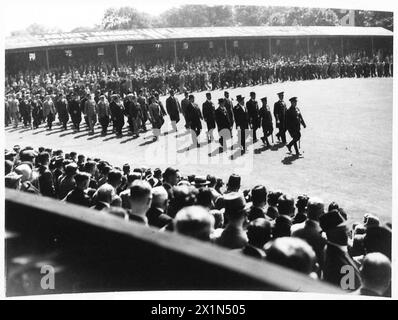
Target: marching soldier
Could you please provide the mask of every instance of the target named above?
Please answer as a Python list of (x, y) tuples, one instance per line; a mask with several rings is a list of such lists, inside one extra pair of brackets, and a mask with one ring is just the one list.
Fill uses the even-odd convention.
[(289, 108), (286, 112), (286, 127), (291, 137), (292, 137), (292, 141), (286, 146), (291, 154), (291, 148), (293, 145), (296, 152), (296, 156), (300, 155), (297, 144), (301, 137), (300, 129), (302, 125), (306, 129), (306, 125), (299, 109), (297, 106), (297, 97), (293, 97), (288, 100), (291, 102), (291, 106)]
[(219, 99), (218, 100), (219, 106), (215, 111), (215, 119), (217, 124), (219, 136), (219, 141), (220, 145), (219, 152), (223, 152), (226, 148), (226, 144), (227, 140), (231, 138), (231, 121), (229, 117), (227, 109), (225, 107), (225, 99), (221, 98)]
[(262, 127), (264, 136), (261, 138), (264, 144), (269, 148), (270, 144), (268, 140), (268, 137), (273, 134), (273, 126), (272, 115), (270, 109), (270, 108), (267, 104), (267, 97), (263, 97), (261, 100), (262, 102), (262, 106), (259, 111), (259, 119), (261, 127)]
[(202, 107), (202, 111), (203, 117), (207, 125), (207, 133), (208, 143), (210, 143), (214, 140), (213, 131), (214, 130), (216, 126), (215, 117), (215, 107), (212, 101), (211, 100), (211, 93), (206, 93), (206, 100), (203, 104)]
[(186, 90), (184, 93), (184, 99), (182, 99), (181, 103), (181, 107), (182, 111), (185, 121), (185, 128), (188, 129), (190, 128), (189, 121), (189, 116), (187, 112), (189, 104), (190, 104), (188, 96), (188, 92)]
[(33, 123), (33, 127), (34, 129), (38, 128), (43, 119), (43, 115), (42, 104), (39, 98), (39, 96), (41, 95), (37, 94), (32, 101), (32, 111)]
[(104, 137), (107, 133), (108, 126), (110, 121), (110, 110), (109, 103), (105, 96), (101, 95), (97, 104), (96, 110), (98, 115), (98, 120), (102, 128), (102, 134)]
[(257, 130), (259, 126), (259, 108), (258, 103), (256, 100), (256, 96), (255, 92), (250, 92), (250, 95), (251, 99), (246, 103), (246, 107), (248, 112), (249, 118), (249, 123), (253, 132), (253, 143), (257, 141), (256, 129)]
[(85, 104), (84, 113), (88, 123), (88, 126), (89, 134), (94, 134), (94, 126), (96, 122), (96, 103), (94, 99), (94, 94), (92, 94)]
[(284, 92), (279, 92), (278, 95), (279, 99), (274, 105), (274, 110), (273, 110), (275, 118), (276, 123), (276, 127), (280, 130), (279, 131), (276, 135), (279, 141), (282, 140), (282, 144), (286, 144), (286, 112), (287, 108), (285, 102), (283, 101), (284, 97)]
[(116, 135), (119, 137), (123, 136), (122, 135), (122, 130), (125, 122), (124, 117), (124, 108), (123, 104), (120, 100), (120, 96), (116, 94), (112, 95), (113, 100), (110, 104), (110, 108), (111, 116), (113, 120), (113, 124), (115, 127)]
[(163, 113), (160, 107), (155, 98), (153, 96), (149, 98), (149, 111), (150, 119), (152, 123), (153, 134), (154, 136), (154, 141), (158, 140), (160, 133), (161, 128), (164, 122), (163, 116), (164, 117)]
[(235, 106), (234, 111), (234, 116), (236, 124), (236, 127), (239, 128), (240, 134), (239, 136), (242, 153), (246, 153), (246, 131), (248, 130), (249, 126), (249, 118), (247, 110), (244, 103), (244, 97), (238, 94), (237, 98), (238, 104)]
[(58, 118), (62, 126), (63, 130), (65, 130), (67, 129), (67, 125), (69, 118), (67, 106), (67, 101), (64, 94), (62, 92), (60, 95), (59, 93), (59, 98), (56, 103), (56, 107), (58, 115)]
[(169, 115), (173, 129), (173, 131), (177, 132), (177, 124), (180, 120), (180, 116), (181, 108), (180, 104), (178, 100), (174, 95), (174, 91), (172, 88), (170, 91), (170, 96), (167, 98), (166, 103), (166, 108), (167, 112)]
[(50, 95), (46, 95), (46, 99), (43, 104), (43, 117), (48, 120), (47, 121), (48, 129), (51, 130), (52, 128), (52, 124), (55, 118), (56, 110), (52, 99)]
[(201, 121), (203, 118), (201, 110), (195, 102), (195, 99), (193, 94), (189, 95), (189, 100), (190, 104), (188, 106), (187, 110), (188, 118), (190, 125), (191, 132), (193, 144), (197, 143), (196, 144), (199, 149), (200, 145), (198, 141), (198, 136), (199, 136), (202, 129), (202, 125)]
[(233, 104), (231, 99), (229, 97), (229, 93), (230, 92), (226, 91), (224, 93), (224, 105), (228, 113), (231, 125), (231, 135), (232, 133), (232, 128), (235, 121), (233, 108)]
[(80, 130), (80, 125), (82, 118), (80, 105), (79, 101), (79, 97), (75, 94), (72, 94), (71, 99), (68, 103), (68, 110), (73, 124), (74, 132), (79, 132)]
[(138, 96), (137, 101), (140, 107), (141, 126), (144, 132), (148, 131), (147, 130), (146, 127), (146, 123), (148, 119), (148, 108), (145, 96), (142, 89), (140, 89), (138, 93)]

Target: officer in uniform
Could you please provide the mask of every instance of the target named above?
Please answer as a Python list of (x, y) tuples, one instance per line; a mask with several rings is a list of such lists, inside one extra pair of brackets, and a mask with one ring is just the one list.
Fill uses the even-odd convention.
[(203, 117), (207, 125), (207, 133), (208, 143), (212, 142), (214, 140), (213, 131), (214, 130), (216, 126), (215, 117), (215, 107), (212, 101), (211, 93), (206, 93), (206, 100), (203, 104), (202, 107), (202, 111)]
[(293, 140), (286, 146), (291, 154), (291, 148), (293, 145), (296, 152), (296, 156), (300, 155), (297, 144), (301, 137), (300, 129), (302, 125), (306, 129), (306, 125), (299, 109), (297, 106), (297, 97), (293, 97), (288, 100), (291, 102), (291, 106), (289, 108), (286, 112), (286, 127), (289, 133)]
[(258, 103), (256, 100), (256, 96), (255, 92), (250, 92), (250, 95), (251, 99), (246, 103), (246, 107), (248, 112), (249, 118), (249, 122), (250, 126), (253, 131), (253, 141), (256, 142), (257, 140), (256, 130), (258, 129), (259, 125), (259, 108)]
[(143, 131), (145, 132), (147, 131), (146, 127), (146, 123), (148, 119), (148, 108), (145, 96), (144, 97), (144, 93), (142, 89), (140, 89), (138, 93), (138, 96), (137, 101), (140, 106), (141, 124)]
[(186, 90), (184, 93), (184, 99), (182, 99), (181, 103), (181, 107), (182, 111), (185, 121), (185, 128), (188, 129), (190, 128), (189, 122), (188, 117), (189, 119), (189, 116), (187, 112), (189, 104), (190, 104), (189, 100), (188, 93)]
[(192, 138), (193, 144), (197, 143), (196, 144), (199, 149), (200, 145), (198, 141), (198, 136), (199, 136), (202, 129), (202, 125), (201, 121), (203, 118), (201, 110), (195, 102), (195, 99), (193, 94), (189, 95), (189, 101), (190, 103), (187, 108), (188, 120), (189, 120)]
[(219, 136), (219, 141), (220, 145), (219, 152), (223, 152), (226, 148), (226, 141), (231, 138), (231, 121), (227, 110), (225, 107), (225, 99), (221, 98), (219, 99), (218, 100), (219, 106), (215, 111), (215, 119), (217, 124)]
[(284, 92), (279, 92), (278, 95), (279, 99), (274, 105), (274, 110), (273, 110), (276, 123), (276, 127), (280, 130), (279, 131), (276, 135), (279, 141), (281, 139), (283, 144), (286, 144), (286, 112), (287, 108), (285, 103), (283, 100), (284, 96)]
[(67, 128), (67, 124), (69, 120), (69, 116), (67, 108), (67, 101), (64, 94), (62, 93), (61, 93), (56, 103), (56, 109), (58, 114), (58, 118), (62, 126), (63, 130), (66, 130)]
[(240, 143), (242, 151), (242, 153), (246, 153), (246, 131), (248, 130), (249, 126), (249, 118), (247, 110), (244, 103), (244, 97), (238, 94), (237, 99), (238, 103), (234, 108), (234, 116), (236, 124), (236, 127), (239, 128), (240, 134)]
[(34, 129), (38, 128), (41, 123), (43, 119), (42, 103), (41, 102), (39, 98), (39, 94), (38, 94), (36, 95), (35, 95), (31, 103), (32, 107), (33, 127)]
[(264, 144), (269, 148), (270, 144), (268, 140), (268, 137), (273, 134), (273, 126), (272, 115), (270, 109), (270, 108), (267, 104), (267, 97), (263, 97), (261, 100), (262, 102), (262, 106), (259, 111), (259, 119), (261, 127), (262, 127), (264, 136), (261, 138)]

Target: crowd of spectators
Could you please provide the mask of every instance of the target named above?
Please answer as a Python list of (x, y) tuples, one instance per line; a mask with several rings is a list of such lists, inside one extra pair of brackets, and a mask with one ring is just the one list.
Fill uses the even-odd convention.
[(5, 150), (5, 187), (52, 198), (90, 208), (106, 215), (115, 215), (129, 223), (139, 223), (147, 227), (157, 228), (159, 232), (176, 232), (250, 257), (271, 262), (302, 273), (319, 281), (326, 281), (354, 294), (381, 296), (391, 296), (391, 223), (383, 223), (376, 214), (365, 213), (362, 221), (349, 224), (349, 214), (336, 201), (327, 205), (322, 199), (302, 194), (296, 199), (280, 190), (268, 190), (265, 185), (258, 185), (248, 190), (241, 190), (241, 176), (233, 173), (226, 183), (214, 176), (183, 175), (178, 169), (170, 167), (163, 170), (159, 168), (134, 167), (127, 163), (120, 168), (98, 158), (90, 158), (80, 154), (41, 147), (35, 150), (31, 147), (22, 148), (17, 145), (11, 150)]
[(309, 55), (300, 53), (285, 55), (275, 54), (270, 58), (265, 58), (257, 54), (249, 55), (222, 57), (196, 57), (175, 62), (161, 59), (155, 62), (143, 61), (121, 63), (118, 68), (106, 60), (97, 63), (54, 67), (49, 71), (28, 71), (15, 74), (6, 74), (6, 93), (16, 93), (24, 89), (37, 94), (42, 88), (48, 93), (55, 93), (61, 90), (65, 92), (71, 88), (80, 94), (87, 89), (92, 90), (113, 91), (122, 95), (145, 88), (150, 91), (154, 90), (164, 95), (172, 88), (175, 92), (212, 90), (289, 81), (333, 78), (386, 77), (393, 76), (393, 64), (392, 55), (375, 54), (370, 56), (363, 51), (357, 50), (341, 56), (332, 52), (319, 51)]

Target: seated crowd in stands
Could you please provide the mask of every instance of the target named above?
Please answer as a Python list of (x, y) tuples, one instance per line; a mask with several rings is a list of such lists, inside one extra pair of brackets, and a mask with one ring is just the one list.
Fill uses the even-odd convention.
[(354, 294), (380, 296), (391, 296), (391, 243), (392, 223), (383, 224), (376, 214), (365, 213), (363, 219), (350, 225), (348, 214), (336, 201), (327, 205), (319, 198), (302, 195), (296, 198), (277, 190), (270, 191), (263, 185), (258, 185), (249, 190), (242, 190), (240, 175), (232, 174), (225, 185), (222, 180), (210, 175), (206, 176), (184, 175), (177, 169), (170, 167), (164, 170), (141, 167), (132, 168), (128, 163), (120, 168), (98, 158), (89, 158), (74, 152), (67, 153), (42, 147), (35, 150), (31, 147), (22, 148), (16, 145), (12, 150), (5, 150), (5, 183), (6, 187), (90, 208), (102, 214), (119, 217), (129, 223), (139, 223), (144, 226), (156, 228), (161, 232), (174, 232), (222, 247), (235, 253), (274, 263), (307, 275), (312, 278), (326, 281)]
[(30, 71), (15, 73), (6, 73), (6, 93), (17, 92), (24, 88), (36, 94), (41, 87), (51, 94), (57, 91), (67, 92), (71, 87), (76, 92), (88, 88), (93, 92), (97, 90), (111, 90), (120, 94), (135, 92), (142, 88), (157, 91), (161, 94), (165, 94), (171, 89), (181, 93), (186, 90), (191, 92), (220, 89), (287, 81), (351, 77), (388, 77), (393, 75), (393, 62), (392, 55), (378, 53), (370, 56), (359, 50), (349, 52), (342, 56), (331, 51), (327, 53), (321, 50), (309, 55), (302, 53), (287, 55), (274, 54), (271, 58), (265, 58), (257, 54), (240, 56), (236, 55), (227, 57), (198, 57), (175, 62), (161, 59), (154, 62), (144, 61), (124, 62), (117, 68), (111, 63), (105, 61), (90, 64), (53, 67), (50, 71)]

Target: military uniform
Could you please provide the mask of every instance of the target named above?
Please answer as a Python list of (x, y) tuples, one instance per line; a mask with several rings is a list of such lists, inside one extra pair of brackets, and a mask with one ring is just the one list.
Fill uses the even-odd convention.
[(270, 108), (266, 103), (266, 101), (263, 101), (263, 104), (259, 111), (259, 116), (260, 124), (262, 128), (264, 136), (262, 138), (263, 141), (268, 147), (270, 144), (268, 140), (268, 136), (272, 135), (273, 131), (273, 126), (272, 115), (270, 109)]
[[(297, 144), (301, 137), (301, 131), (300, 133), (301, 126), (302, 124), (305, 129), (306, 125), (303, 118), (301, 113), (298, 107), (292, 105), (286, 112), (286, 127), (289, 133), (292, 138), (292, 140), (287, 146), (290, 152), (292, 146), (294, 146), (297, 155), (299, 155), (299, 152)], [(292, 102), (296, 101), (296, 100), (295, 96), (289, 100)]]
[(274, 105), (274, 109), (273, 111), (276, 123), (276, 127), (280, 130), (279, 131), (276, 135), (278, 139), (281, 139), (283, 143), (286, 143), (286, 112), (287, 108), (285, 102), (282, 100), (278, 100)]
[(190, 101), (190, 103), (187, 108), (187, 112), (188, 114), (192, 138), (194, 145), (196, 141), (197, 146), (199, 146), (199, 143), (197, 139), (202, 129), (202, 125), (201, 121), (203, 118), (202, 113), (200, 109), (196, 103)]
[[(234, 115), (237, 129), (238, 128), (239, 128), (240, 134), (240, 143), (241, 147), (244, 152), (246, 151), (246, 130), (248, 130), (249, 126), (249, 118), (248, 113), (243, 101), (244, 97), (243, 97), (239, 95), (237, 98), (239, 103), (235, 106), (234, 111)], [(242, 104), (240, 104), (240, 101), (242, 101)]]
[(214, 130), (216, 126), (215, 115), (215, 107), (212, 101), (211, 100), (207, 100), (203, 103), (202, 107), (202, 111), (203, 117), (206, 123), (208, 132), (207, 131), (208, 141), (209, 142), (214, 140), (213, 134), (213, 130)]
[(259, 111), (258, 102), (254, 99), (253, 98), (248, 101), (247, 100), (246, 106), (249, 118), (249, 123), (253, 132), (253, 139), (255, 143), (257, 141), (257, 137), (256, 132), (259, 127)]
[[(228, 112), (225, 106), (220, 105), (215, 111), (215, 119), (217, 124), (219, 136), (219, 142), (222, 149), (226, 148), (226, 140), (231, 138), (231, 121), (229, 117)], [(222, 104), (224, 99), (219, 99), (219, 103)]]
[(177, 131), (177, 125), (176, 125), (180, 120), (180, 115), (181, 107), (179, 102), (177, 98), (173, 96), (171, 96), (167, 98), (166, 103), (166, 108), (168, 115), (169, 113), (170, 118), (173, 128), (174, 131)]
[(68, 109), (74, 128), (75, 131), (79, 131), (80, 129), (80, 125), (82, 118), (80, 106), (79, 101), (76, 99), (72, 98), (69, 102), (68, 105)]

